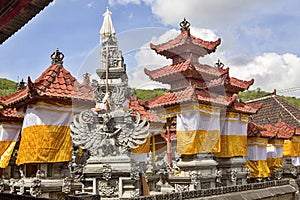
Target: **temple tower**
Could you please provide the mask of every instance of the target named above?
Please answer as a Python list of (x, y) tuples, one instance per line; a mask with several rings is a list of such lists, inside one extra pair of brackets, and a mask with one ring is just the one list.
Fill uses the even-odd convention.
[(96, 70), (96, 72), (100, 78), (100, 85), (102, 90), (106, 92), (106, 88), (111, 91), (115, 86), (128, 86), (128, 78), (126, 72), (126, 65), (124, 61), (122, 53), (118, 47), (118, 42), (115, 31), (112, 21), (111, 16), (112, 13), (107, 8), (106, 12), (103, 14), (104, 18), (102, 26), (100, 30), (101, 44), (102, 47), (100, 55), (100, 68)]

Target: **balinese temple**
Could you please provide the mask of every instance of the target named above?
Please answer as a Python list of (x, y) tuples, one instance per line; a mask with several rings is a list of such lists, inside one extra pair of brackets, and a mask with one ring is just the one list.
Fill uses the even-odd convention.
[[(26, 194), (56, 199), (81, 188), (81, 184), (77, 183), (71, 183), (71, 181), (63, 178), (70, 178), (70, 172), (67, 164), (72, 160), (73, 148), (69, 125), (73, 119), (73, 115), (79, 112), (83, 109), (94, 105), (91, 95), (91, 86), (81, 84), (63, 67), (63, 61), (64, 55), (57, 49), (51, 56), (51, 64), (33, 83), (28, 76), (28, 81), (26, 86), (11, 95), (1, 97), (1, 103), (4, 111), (14, 110), (14, 115), (8, 117), (9, 121), (1, 121), (1, 138), (11, 142), (11, 147), (14, 141), (17, 141), (18, 148), (13, 151), (6, 151), (1, 157), (0, 168), (5, 168), (3, 173), (10, 174), (8, 178), (16, 178), (15, 182), (9, 184), (11, 188), (11, 193)], [(11, 156), (15, 157), (13, 165), (18, 168), (6, 168), (6, 163), (5, 156)], [(12, 170), (19, 171), (19, 177), (14, 175)], [(22, 123), (18, 118), (19, 114), (23, 119)], [(47, 192), (40, 192), (47, 188)], [(4, 112), (3, 115), (10, 115)]]
[[(223, 178), (228, 180), (220, 180), (220, 184), (225, 185), (233, 185), (245, 183), (247, 173), (243, 169), (245, 161), (242, 157), (247, 155), (247, 125), (249, 116), (256, 113), (262, 105), (249, 105), (239, 100), (236, 94), (247, 89), (253, 84), (253, 80), (247, 81), (240, 80), (229, 76), (229, 68), (224, 69), (224, 65), (220, 61), (214, 66), (199, 63), (198, 59), (216, 51), (221, 42), (221, 39), (211, 42), (205, 41), (190, 34), (189, 22), (185, 20), (180, 23), (181, 29), (181, 33), (175, 38), (165, 43), (156, 45), (150, 44), (151, 49), (168, 59), (172, 59), (172, 64), (158, 69), (152, 70), (145, 69), (145, 73), (153, 80), (170, 85), (170, 91), (161, 96), (147, 101), (146, 104), (150, 109), (155, 111), (160, 118), (165, 119), (166, 123), (166, 130), (170, 130), (169, 123), (176, 120), (176, 140), (177, 144), (176, 153), (170, 151), (171, 147), (167, 147), (167, 151), (169, 163), (172, 167), (172, 161), (175, 154), (180, 155), (180, 159), (176, 164), (180, 169), (180, 174), (178, 176), (187, 181), (190, 177), (189, 172), (193, 172), (198, 180), (200, 172), (204, 171), (208, 174), (202, 174), (201, 184), (199, 184), (194, 188), (210, 188), (215, 187), (216, 171), (223, 169)], [(171, 145), (170, 141), (166, 144)]]
[(276, 94), (276, 89), (274, 92), (264, 97), (249, 101), (246, 103), (253, 104), (262, 103), (263, 105), (261, 109), (254, 115), (253, 114), (251, 118), (253, 122), (262, 126), (269, 124), (278, 126), (278, 123), (285, 124), (285, 125), (281, 127), (284, 130), (295, 130), (295, 134), (292, 135), (290, 139), (284, 140), (284, 150), (283, 154), (284, 158), (284, 174), (293, 174), (293, 176), (297, 176), (299, 173), (297, 169), (300, 164), (299, 159), (300, 154), (299, 141), (298, 136), (299, 138), (300, 118), (300, 109), (297, 107), (291, 104)]
[[(107, 9), (104, 15), (104, 20), (100, 32), (101, 40), (100, 65), (97, 72), (101, 81), (89, 80), (89, 74), (84, 74), (84, 83), (80, 83), (63, 66), (64, 55), (57, 49), (51, 56), (51, 65), (34, 81), (28, 78), (27, 85), (23, 85), (16, 93), (6, 96), (0, 97), (0, 165), (2, 177), (0, 181), (0, 197), (4, 194), (20, 195), (26, 199), (29, 195), (37, 198), (60, 199), (98, 199), (147, 199), (296, 199), (297, 186), (291, 186), (289, 180), (279, 180), (280, 170), (284, 163), (285, 150), (290, 152), (287, 156), (295, 161), (299, 160), (298, 151), (300, 133), (296, 125), (292, 126), (286, 122), (276, 120), (276, 123), (259, 124), (249, 123), (263, 106), (259, 102), (250, 104), (241, 101), (237, 94), (247, 89), (253, 84), (253, 80), (245, 81), (229, 76), (229, 68), (224, 68), (224, 64), (219, 61), (213, 66), (199, 63), (199, 58), (215, 52), (222, 39), (210, 42), (191, 35), (190, 24), (185, 18), (180, 24), (182, 30), (176, 38), (161, 44), (151, 44), (150, 47), (158, 54), (172, 60), (172, 64), (153, 70), (145, 69), (145, 73), (153, 80), (170, 85), (170, 91), (153, 99), (143, 102), (136, 97), (126, 100), (130, 91), (127, 80), (126, 69), (111, 19), (111, 12)], [(244, 167), (261, 159), (268, 175), (259, 176)], [(248, 183), (250, 179), (262, 178), (265, 182)], [(276, 181), (269, 181), (268, 177), (274, 171)], [(285, 143), (290, 143), (290, 148), (284, 147)]]

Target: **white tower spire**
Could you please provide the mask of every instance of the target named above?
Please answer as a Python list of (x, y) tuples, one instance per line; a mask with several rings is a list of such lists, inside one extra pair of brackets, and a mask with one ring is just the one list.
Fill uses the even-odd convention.
[(106, 38), (112, 36), (110, 35), (115, 35), (115, 32), (111, 17), (111, 13), (112, 14), (109, 10), (107, 6), (106, 12), (103, 14), (104, 18), (102, 26), (100, 30), (100, 33), (102, 40), (105, 40)]

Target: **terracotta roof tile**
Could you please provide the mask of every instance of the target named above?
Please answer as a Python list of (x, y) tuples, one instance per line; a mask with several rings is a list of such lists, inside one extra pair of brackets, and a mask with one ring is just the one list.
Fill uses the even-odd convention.
[(91, 87), (86, 85), (81, 84), (61, 65), (52, 65), (46, 69), (33, 83), (31, 81), (29, 77), (28, 81), (28, 85), (22, 90), (18, 91), (15, 93), (5, 97), (2, 97), (1, 103), (6, 106), (10, 106), (17, 103), (22, 100), (30, 98), (34, 98), (38, 96), (43, 97), (66, 98), (72, 100), (72, 99), (93, 101), (91, 93)]
[(277, 138), (285, 139), (289, 139), (290, 138), (295, 134), (296, 128), (295, 126), (291, 126), (286, 123), (282, 121), (278, 122), (274, 125), (277, 129), (278, 128)]
[(247, 132), (247, 136), (250, 137), (263, 137), (272, 138), (276, 136), (276, 133), (273, 132), (268, 130), (264, 127), (252, 122), (249, 122), (248, 125)]
[(247, 103), (235, 100), (233, 103), (233, 104), (230, 105), (228, 109), (230, 111), (239, 112), (237, 113), (254, 114), (256, 113), (261, 109), (262, 105), (263, 104), (247, 104)]
[(144, 70), (145, 74), (149, 76), (151, 80), (158, 81), (164, 83), (169, 83), (174, 81), (177, 79), (181, 79), (186, 76), (184, 75), (190, 76), (188, 75), (193, 75), (193, 77), (197, 77), (199, 79), (203, 79), (204, 81), (208, 81), (212, 79), (214, 79), (223, 75), (224, 74), (228, 73), (229, 69), (230, 68), (224, 69), (222, 69), (198, 63), (191, 63), (190, 59), (185, 61), (175, 64), (168, 65), (164, 67), (158, 69), (152, 70), (148, 70), (146, 67)]
[(251, 81), (246, 81), (242, 80), (232, 77), (230, 77), (229, 80), (229, 82), (225, 84), (226, 89), (235, 93), (237, 93), (243, 91), (247, 89), (254, 83), (254, 79), (249, 80)]
[(19, 115), (16, 109), (17, 108), (0, 108), (0, 122), (21, 122), (23, 120), (23, 116)]
[[(200, 54), (199, 56), (203, 56), (210, 53), (215, 51), (217, 47), (218, 46), (219, 46), (221, 42), (220, 38), (215, 41), (205, 41), (190, 34), (189, 30), (187, 31), (182, 31), (178, 36), (173, 39), (172, 39), (167, 42), (160, 44), (156, 45), (151, 43), (150, 48), (156, 51), (156, 53), (163, 55), (169, 58), (177, 54), (176, 49), (176, 48), (184, 46), (183, 49), (199, 49), (196, 52)], [(199, 48), (203, 48), (202, 52), (201, 50), (200, 52)], [(191, 47), (191, 46), (195, 46), (196, 48)]]
[(193, 87), (189, 87), (182, 91), (174, 92), (171, 91), (150, 100), (146, 102), (146, 105), (150, 108), (154, 108), (168, 106), (174, 105), (186, 102), (196, 101), (200, 103), (212, 105), (210, 104), (216, 104), (224, 106), (228, 106), (229, 104), (233, 103), (233, 99), (230, 97), (225, 97), (224, 95), (220, 95), (215, 93), (212, 93), (206, 90), (198, 90)]

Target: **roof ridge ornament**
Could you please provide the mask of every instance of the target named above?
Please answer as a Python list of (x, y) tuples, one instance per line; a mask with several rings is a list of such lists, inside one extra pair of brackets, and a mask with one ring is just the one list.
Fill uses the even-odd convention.
[(220, 60), (219, 58), (218, 61), (215, 63), (215, 67), (222, 69), (224, 68), (224, 65)]
[(181, 28), (180, 29), (181, 31), (188, 30), (189, 30), (190, 24), (186, 19), (185, 16), (182, 22), (179, 23), (181, 24), (179, 24)]
[(54, 65), (63, 64), (64, 54), (62, 52), (61, 53), (57, 47), (56, 51), (51, 54), (51, 60), (52, 60), (51, 64)]

